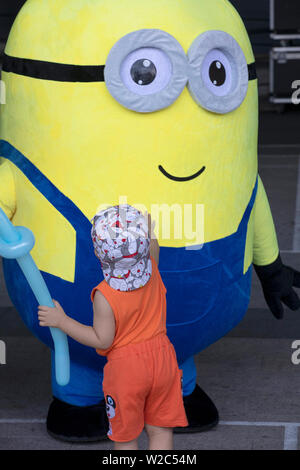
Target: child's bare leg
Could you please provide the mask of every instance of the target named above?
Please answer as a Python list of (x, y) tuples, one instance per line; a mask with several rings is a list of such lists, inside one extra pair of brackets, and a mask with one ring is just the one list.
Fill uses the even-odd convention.
[(145, 429), (147, 433), (149, 440), (149, 450), (173, 450), (173, 428), (165, 428), (153, 426), (145, 424)]
[(119, 451), (123, 451), (138, 450), (138, 439), (136, 439), (129, 442), (115, 442), (114, 445), (114, 450)]

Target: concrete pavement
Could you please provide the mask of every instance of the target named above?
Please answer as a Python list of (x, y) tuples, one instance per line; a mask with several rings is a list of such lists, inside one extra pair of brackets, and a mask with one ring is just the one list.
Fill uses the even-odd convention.
[[(267, 450), (298, 449), (300, 444), (299, 435), (300, 418), (299, 399), (300, 377), (300, 367), (291, 363), (291, 339), (249, 338), (238, 338), (226, 337), (203, 352), (197, 359), (198, 381), (214, 400), (220, 411), (221, 423), (217, 428), (206, 433), (186, 435), (175, 435), (175, 450)], [(0, 450), (6, 449), (23, 450), (79, 449), (108, 450), (113, 448), (110, 441), (85, 445), (63, 443), (52, 439), (46, 432), (45, 419), (51, 399), (50, 368), (50, 357), (48, 349), (31, 336), (4, 336), (7, 350), (7, 364), (0, 367)], [(146, 438), (143, 434), (140, 439), (141, 449), (146, 449)]]

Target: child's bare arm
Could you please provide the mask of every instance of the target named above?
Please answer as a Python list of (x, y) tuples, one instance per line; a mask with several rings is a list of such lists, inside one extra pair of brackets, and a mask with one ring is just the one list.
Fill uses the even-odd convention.
[(159, 261), (160, 249), (159, 244), (157, 239), (151, 239), (150, 246), (150, 254), (155, 260), (157, 264), (158, 265), (159, 265)]
[(155, 260), (158, 266), (159, 262), (160, 247), (154, 231), (155, 225), (155, 224), (156, 223), (152, 222), (151, 214), (148, 214), (148, 223), (150, 242), (150, 254)]
[(109, 303), (100, 291), (96, 291), (94, 299), (94, 322), (93, 326), (96, 333), (99, 338), (101, 338), (101, 347), (98, 349), (108, 349), (112, 344), (114, 340), (116, 331), (115, 318), (112, 310)]
[(115, 322), (112, 310), (109, 304), (101, 293), (98, 290), (95, 295), (94, 304), (94, 323), (92, 327), (84, 325), (66, 315), (64, 311), (58, 302), (54, 300), (55, 308), (52, 308), (40, 306), (38, 312), (39, 321), (41, 326), (55, 327), (60, 329), (76, 341), (87, 346), (97, 349), (108, 349), (113, 342), (115, 334)]

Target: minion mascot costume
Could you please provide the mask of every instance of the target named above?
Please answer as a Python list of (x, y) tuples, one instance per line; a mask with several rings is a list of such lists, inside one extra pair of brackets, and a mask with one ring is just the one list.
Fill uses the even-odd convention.
[[(33, 256), (42, 273), (53, 298), (59, 300), (66, 312), (77, 320), (90, 325), (93, 317), (90, 292), (101, 280), (101, 268), (93, 252), (90, 221), (101, 204), (116, 205), (124, 195), (130, 205), (144, 204), (150, 212), (152, 207), (179, 208), (185, 218), (187, 210), (205, 239), (192, 238), (186, 230), (179, 235), (171, 223), (172, 237), (160, 237), (161, 253), (160, 269), (168, 292), (168, 334), (175, 347), (183, 376), (184, 401), (190, 426), (184, 432), (202, 431), (218, 424), (218, 412), (212, 401), (196, 383), (196, 371), (193, 357), (228, 333), (241, 321), (247, 310), (250, 297), (252, 268), (254, 264), (262, 284), (266, 300), (273, 314), (279, 318), (283, 315), (282, 301), (291, 309), (299, 309), (300, 301), (292, 286), (300, 287), (300, 274), (282, 264), (273, 221), (263, 184), (258, 175), (257, 141), (258, 137), (258, 95), (254, 56), (243, 22), (228, 0), (27, 0), (13, 25), (5, 51), (2, 76), (6, 90), (6, 103), (1, 109), (1, 126), (0, 205), (16, 226), (27, 226), (37, 238)], [(52, 370), (53, 399), (48, 412), (47, 426), (49, 433), (60, 439), (85, 441), (100, 440), (106, 436), (107, 424), (100, 377), (106, 361), (94, 351), (69, 339), (71, 362), (71, 381), (66, 387), (58, 387)], [(10, 297), (28, 328), (43, 342), (53, 348), (48, 329), (39, 328), (37, 316), (37, 303), (15, 261), (4, 260), (5, 277)], [(204, 208), (204, 224), (201, 229), (200, 218), (199, 204)]]

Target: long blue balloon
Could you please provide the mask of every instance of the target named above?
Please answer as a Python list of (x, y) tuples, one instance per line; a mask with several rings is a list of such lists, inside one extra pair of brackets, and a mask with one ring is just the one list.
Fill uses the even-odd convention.
[[(45, 282), (42, 276), (30, 254), (35, 242), (34, 234), (28, 229), (23, 227), (15, 227), (0, 207), (0, 257), (11, 259), (16, 259), (28, 282), (37, 300), (39, 305), (50, 307), (55, 307)], [(55, 363), (56, 381), (61, 386), (65, 386), (69, 383), (70, 377), (70, 363), (68, 342), (66, 334), (56, 328), (50, 328), (54, 344), (55, 356)]]

